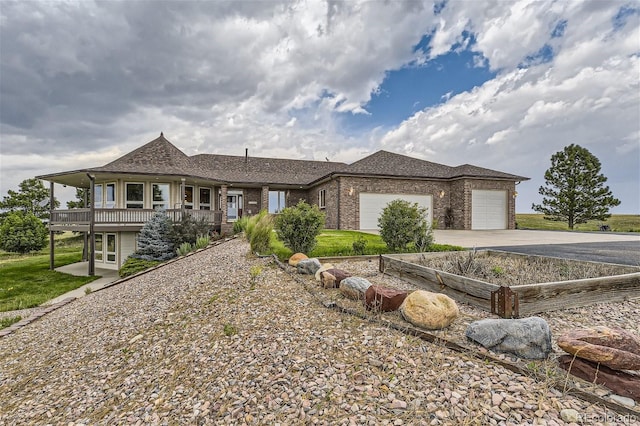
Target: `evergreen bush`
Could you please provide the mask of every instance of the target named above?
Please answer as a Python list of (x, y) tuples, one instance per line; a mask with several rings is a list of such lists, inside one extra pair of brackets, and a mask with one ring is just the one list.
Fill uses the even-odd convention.
[(296, 206), (284, 208), (277, 216), (275, 225), (278, 238), (282, 241), (285, 246), (294, 252), (306, 253), (310, 253), (316, 245), (317, 241), (316, 238), (320, 233), (324, 226), (325, 222), (325, 216), (316, 205), (311, 206), (302, 200)]
[(173, 258), (175, 255), (171, 232), (172, 228), (171, 221), (164, 211), (160, 209), (155, 211), (149, 220), (145, 223), (138, 236), (138, 250), (130, 256), (138, 259), (158, 261), (164, 261)]
[(132, 275), (150, 268), (162, 263), (158, 261), (153, 261), (136, 258), (129, 256), (119, 270), (119, 276), (122, 278)]
[(22, 211), (15, 211), (7, 214), (0, 226), (0, 248), (5, 251), (25, 254), (34, 251), (40, 250), (46, 246), (47, 242), (47, 230), (44, 224), (32, 213), (26, 213)]

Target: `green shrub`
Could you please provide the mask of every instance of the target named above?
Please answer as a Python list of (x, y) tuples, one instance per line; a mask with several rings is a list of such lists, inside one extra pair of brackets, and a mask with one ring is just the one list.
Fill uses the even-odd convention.
[(359, 235), (356, 240), (352, 243), (352, 248), (355, 255), (362, 255), (364, 254), (366, 249), (367, 241), (362, 235)]
[(0, 248), (4, 251), (25, 254), (33, 251), (37, 251), (45, 247), (47, 243), (47, 229), (40, 219), (31, 213), (25, 213), (21, 211), (15, 211), (10, 213), (5, 217), (0, 226)]
[(184, 256), (191, 252), (193, 249), (192, 245), (188, 242), (183, 242), (176, 250), (176, 252), (178, 256)]
[(378, 220), (381, 237), (391, 251), (396, 251), (407, 250), (410, 243), (414, 244), (416, 250), (421, 251), (426, 251), (433, 240), (431, 229), (427, 222), (427, 208), (419, 207), (417, 203), (410, 203), (407, 201), (398, 199), (390, 202), (384, 209)]
[(249, 216), (242, 216), (242, 217), (234, 222), (233, 227), (233, 233), (236, 234), (240, 233), (246, 230), (247, 225), (249, 220)]
[(128, 257), (122, 266), (119, 271), (119, 276), (123, 278), (128, 276), (133, 275), (139, 272), (155, 266), (163, 262), (158, 261), (146, 260), (132, 257)]
[(286, 208), (281, 211), (276, 218), (276, 230), (278, 238), (282, 241), (285, 246), (295, 252), (306, 253), (310, 253), (317, 244), (316, 238), (320, 233), (324, 226), (325, 220), (325, 216), (316, 205), (312, 206), (301, 200), (296, 206)]
[[(268, 214), (261, 215), (256, 215), (257, 220), (255, 222), (252, 226), (251, 234), (249, 240), (252, 252), (260, 254), (265, 254), (270, 252), (270, 247), (271, 235), (273, 231), (273, 218)], [(248, 222), (251, 224), (253, 219)]]
[(191, 244), (195, 244), (199, 236), (208, 235), (212, 229), (208, 222), (203, 218), (197, 220), (193, 218), (193, 216), (187, 212), (185, 212), (179, 221), (175, 222), (171, 225), (170, 238), (174, 247), (179, 247), (182, 243), (187, 242)]
[(210, 237), (207, 235), (203, 235), (198, 237), (195, 243), (194, 249), (197, 250), (204, 248), (208, 246), (210, 242)]

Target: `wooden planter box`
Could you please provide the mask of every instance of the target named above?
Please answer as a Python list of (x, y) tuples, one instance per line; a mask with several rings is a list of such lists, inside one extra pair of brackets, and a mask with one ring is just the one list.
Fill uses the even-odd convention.
[[(529, 316), (537, 313), (567, 308), (580, 307), (601, 302), (617, 302), (636, 298), (640, 298), (640, 267), (619, 265), (621, 275), (566, 281), (517, 285), (512, 287), (499, 285), (465, 277), (426, 267), (418, 264), (422, 259), (438, 256), (452, 255), (450, 251), (432, 253), (383, 255), (379, 256), (379, 268), (381, 272), (403, 279), (422, 289), (445, 294), (457, 301), (467, 303), (498, 315), (504, 318)], [(512, 256), (545, 258), (543, 256), (534, 256), (491, 250), (479, 250), (479, 254), (494, 256)], [(572, 263), (597, 263), (567, 260)], [(557, 258), (546, 258), (552, 260)]]

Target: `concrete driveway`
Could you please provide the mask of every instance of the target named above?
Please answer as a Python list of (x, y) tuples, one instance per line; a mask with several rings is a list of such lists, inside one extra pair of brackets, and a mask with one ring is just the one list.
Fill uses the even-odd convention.
[(626, 233), (594, 232), (543, 231), (533, 230), (506, 230), (484, 231), (434, 230), (435, 243), (457, 245), (468, 248), (486, 248), (528, 254), (580, 260), (640, 266), (640, 234)]

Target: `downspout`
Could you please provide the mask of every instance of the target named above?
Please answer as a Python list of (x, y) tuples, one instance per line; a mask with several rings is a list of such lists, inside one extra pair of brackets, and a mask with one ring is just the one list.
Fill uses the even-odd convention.
[[(95, 202), (91, 201), (90, 204), (90, 211), (89, 234), (89, 242), (88, 275), (93, 277), (95, 274), (95, 236), (94, 232), (95, 222)], [(95, 177), (89, 173), (86, 174), (90, 180), (90, 189), (89, 187), (90, 200), (93, 200), (94, 196), (95, 182)]]
[(55, 270), (55, 261), (54, 250), (55, 246), (54, 235), (55, 235), (52, 229), (52, 223), (54, 208), (54, 181), (50, 182), (50, 186), (49, 205), (50, 203), (49, 212), (50, 216), (49, 217), (49, 238), (50, 260), (50, 270)]

